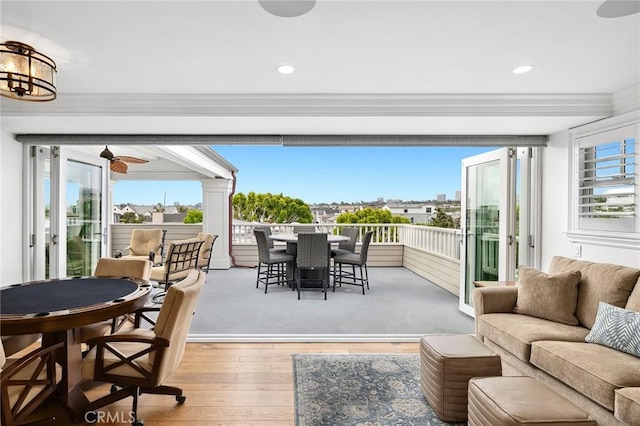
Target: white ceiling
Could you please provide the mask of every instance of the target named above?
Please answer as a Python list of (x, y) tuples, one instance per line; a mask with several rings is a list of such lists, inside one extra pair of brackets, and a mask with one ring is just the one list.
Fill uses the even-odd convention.
[[(2, 127), (11, 132), (94, 133), (287, 133), (490, 134), (547, 134), (611, 114), (611, 94), (640, 84), (640, 14), (614, 19), (598, 18), (595, 13), (601, 1), (353, 1), (319, 0), (311, 13), (295, 18), (279, 18), (264, 11), (256, 0), (214, 1), (1, 1), (1, 39), (27, 42), (58, 62), (58, 100), (43, 105), (2, 99)], [(523, 64), (534, 64), (536, 69), (526, 75), (513, 75), (510, 69)], [(276, 66), (286, 63), (297, 67), (294, 75), (277, 74)]]

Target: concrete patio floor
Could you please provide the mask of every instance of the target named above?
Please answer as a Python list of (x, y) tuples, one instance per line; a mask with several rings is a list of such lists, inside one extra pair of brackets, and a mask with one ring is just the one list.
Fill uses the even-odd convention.
[(297, 293), (287, 287), (271, 285), (265, 295), (263, 286), (256, 288), (256, 269), (235, 267), (228, 270), (211, 270), (208, 274), (206, 284), (198, 303), (190, 331), (189, 341), (414, 341), (424, 334), (453, 333), (473, 333), (473, 319), (458, 310), (458, 297), (433, 284), (403, 267), (369, 267), (370, 288), (363, 297), (360, 287), (344, 286), (328, 293), (328, 300), (324, 300), (321, 291), (302, 291), (301, 301), (297, 299)]

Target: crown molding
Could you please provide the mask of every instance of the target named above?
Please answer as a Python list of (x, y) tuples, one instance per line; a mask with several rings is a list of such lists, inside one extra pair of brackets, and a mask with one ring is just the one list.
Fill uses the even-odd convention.
[(617, 92), (612, 95), (612, 100), (614, 115), (621, 115), (629, 112), (640, 111), (640, 84), (638, 84), (628, 88)]
[(0, 102), (0, 110), (4, 116), (147, 116), (195, 117), (200, 116), (284, 116), (351, 117), (356, 116), (421, 117), (478, 117), (503, 116), (520, 117), (587, 116), (607, 117), (613, 114), (612, 94), (594, 93), (590, 94), (221, 94), (199, 95), (171, 94), (60, 94), (55, 102), (41, 103), (23, 102), (2, 98)]

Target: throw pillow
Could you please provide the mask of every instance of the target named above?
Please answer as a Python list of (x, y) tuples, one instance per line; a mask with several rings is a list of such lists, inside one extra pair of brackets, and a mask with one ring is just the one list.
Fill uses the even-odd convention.
[(561, 272), (554, 274), (548, 274), (533, 268), (520, 266), (519, 271), (519, 280), (517, 300), (516, 305), (513, 310), (514, 313), (528, 315), (570, 325), (578, 325), (578, 320), (575, 315), (578, 295), (578, 285), (582, 274), (578, 271)]
[(603, 302), (599, 302), (598, 309), (594, 325), (585, 339), (586, 342), (599, 344), (602, 345), (640, 357), (640, 312), (636, 312), (613, 306)]

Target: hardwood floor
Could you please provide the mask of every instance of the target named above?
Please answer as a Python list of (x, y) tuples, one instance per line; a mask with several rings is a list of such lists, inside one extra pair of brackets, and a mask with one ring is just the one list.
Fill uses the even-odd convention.
[[(419, 343), (188, 343), (183, 360), (179, 368), (167, 383), (182, 387), (187, 397), (186, 404), (179, 406), (171, 396), (145, 394), (140, 397), (139, 414), (146, 426), (182, 425), (191, 426), (231, 425), (262, 426), (294, 425), (294, 409), (293, 376), (291, 354), (302, 353), (419, 353)], [(132, 400), (128, 398), (104, 408), (105, 424), (125, 424)], [(35, 418), (54, 413), (56, 417), (56, 425), (72, 425), (60, 407), (52, 404), (37, 411)], [(87, 391), (88, 399), (94, 399), (108, 392), (109, 386), (103, 385)], [(125, 416), (125, 422), (118, 422), (113, 420)]]

